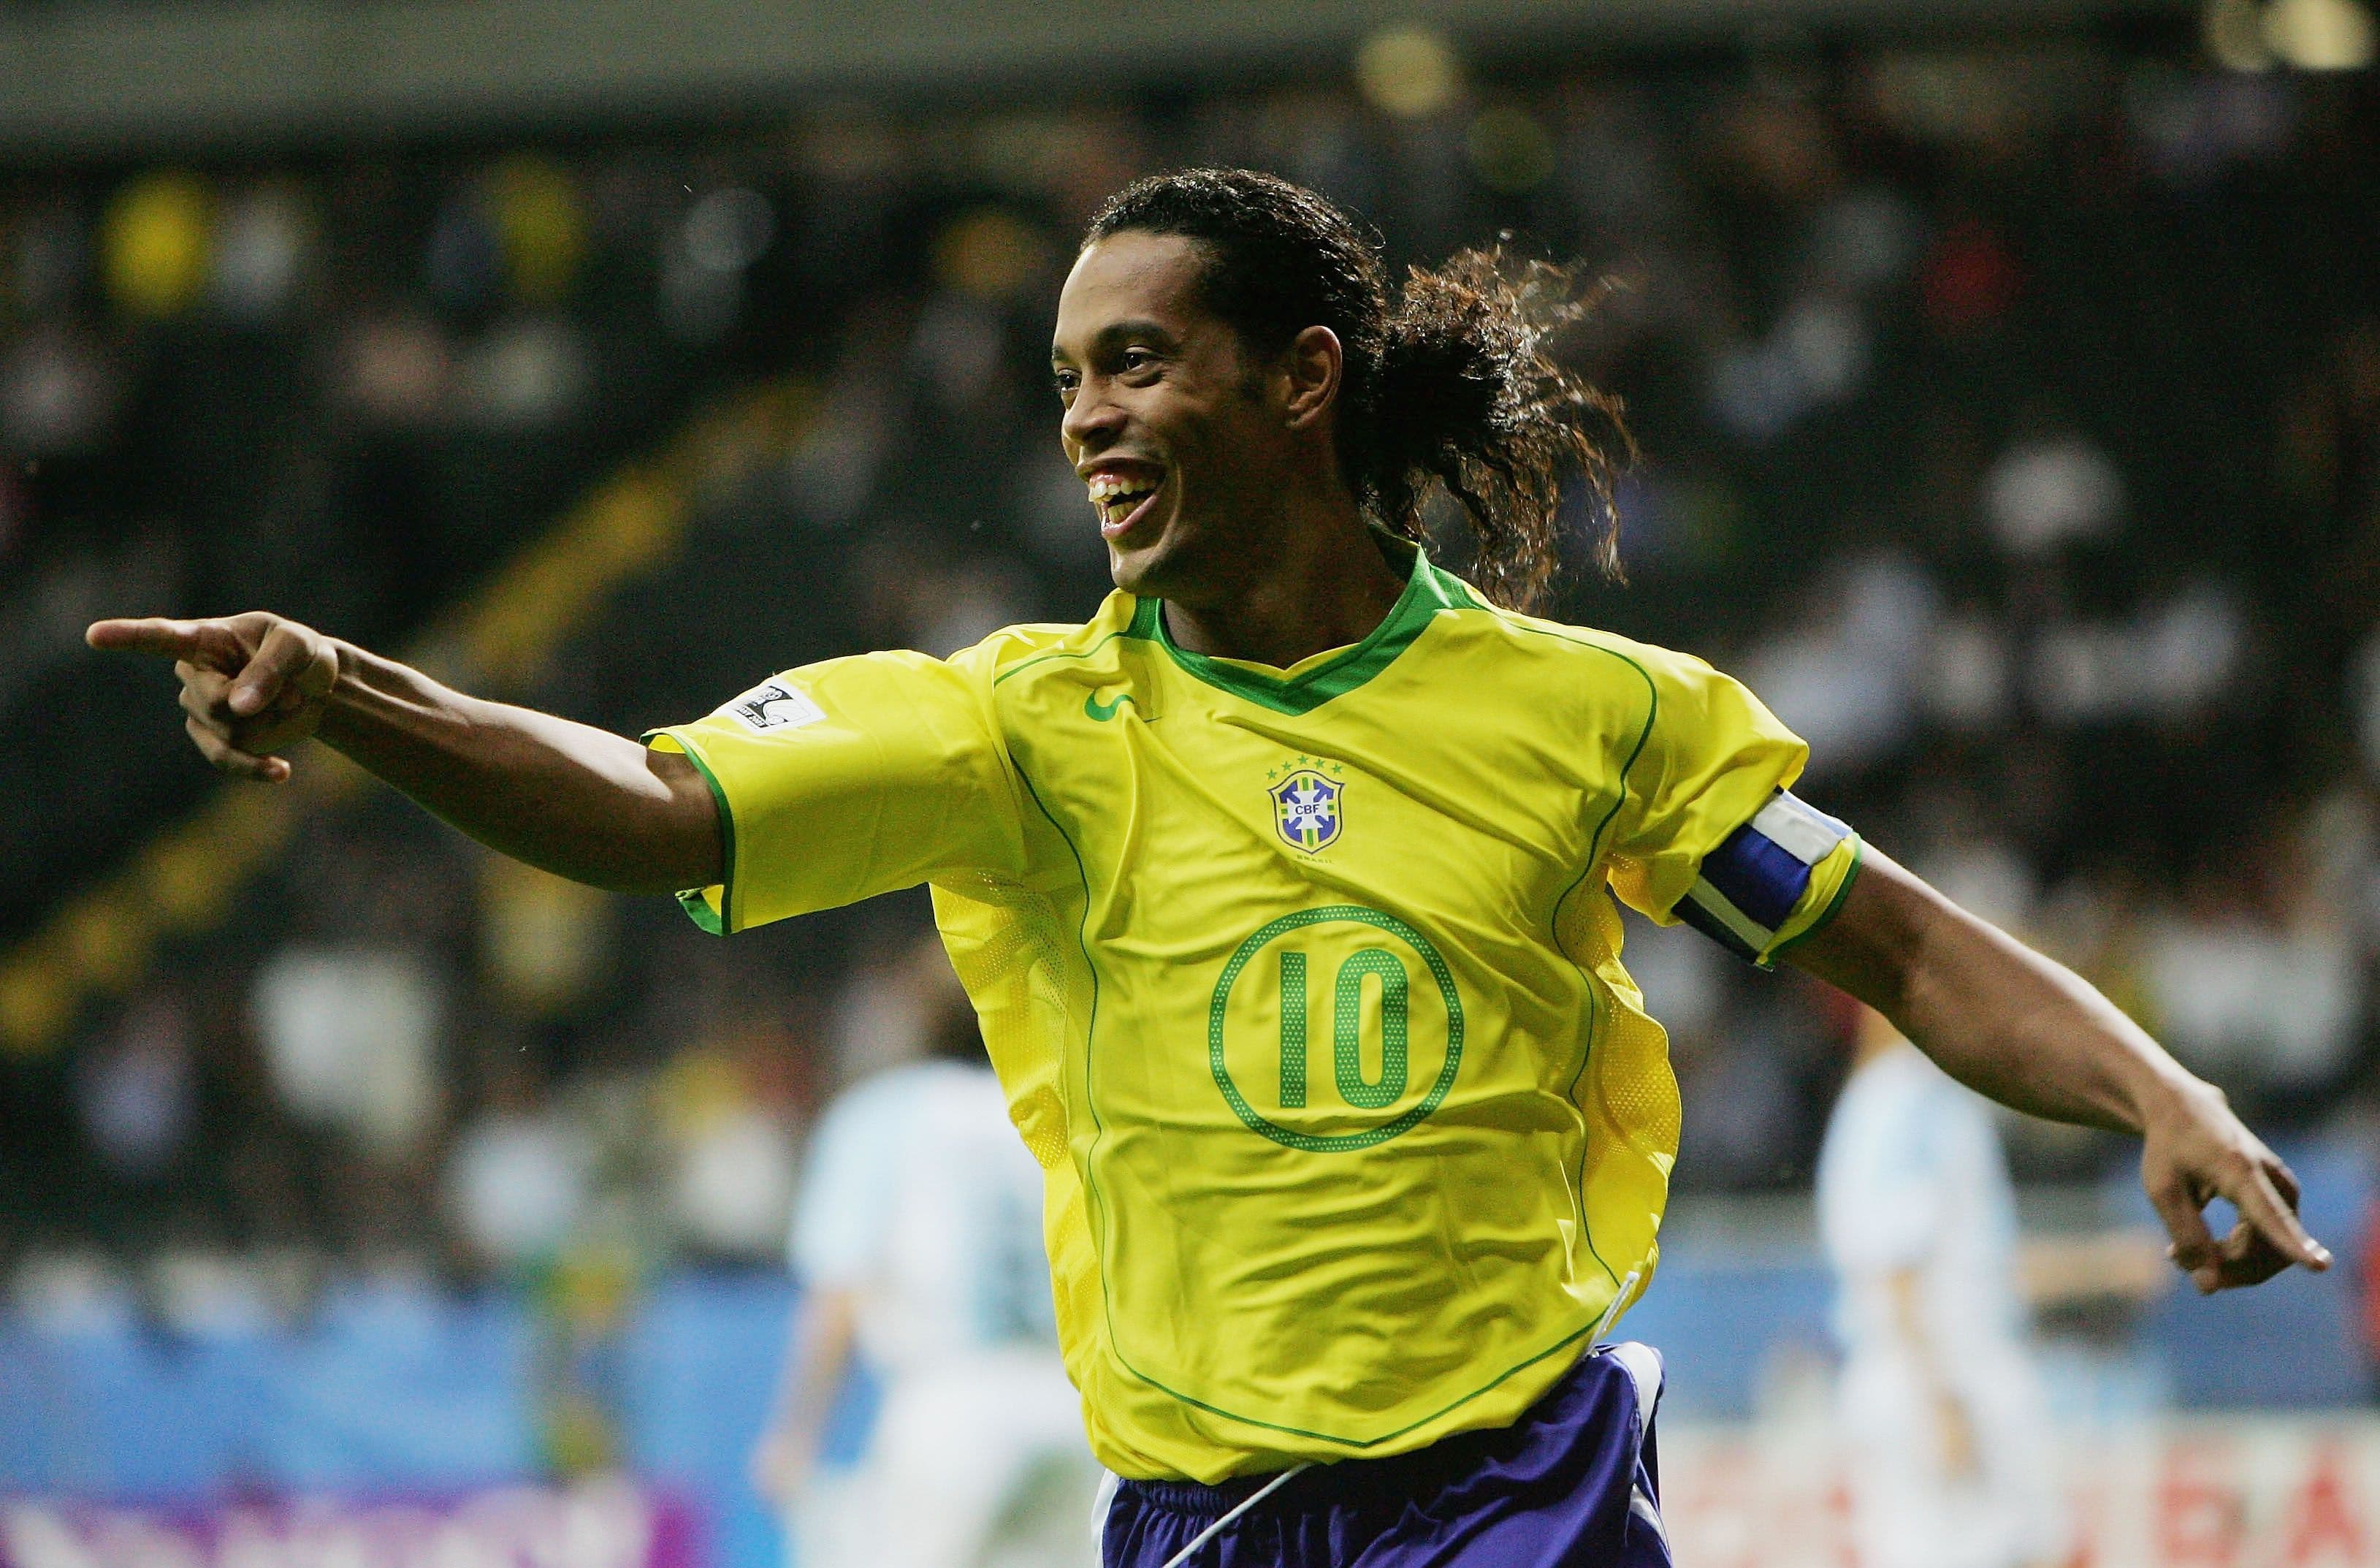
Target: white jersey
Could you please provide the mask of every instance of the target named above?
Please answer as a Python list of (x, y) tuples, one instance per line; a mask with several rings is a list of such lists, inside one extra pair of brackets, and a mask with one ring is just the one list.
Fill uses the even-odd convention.
[(887, 1071), (855, 1087), (829, 1107), (814, 1135), (789, 1248), (793, 1269), (807, 1286), (855, 1291), (859, 1349), (879, 1371), (895, 1378), (1006, 1346), (1054, 1344), (1053, 1309), (1041, 1232), (1042, 1179), (1038, 1168), (1010, 1124), (1003, 1096), (990, 1069), (949, 1062), (924, 1062)]
[[(2010, 1568), (2058, 1560), (2063, 1532), (2038, 1381), (2025, 1343), (2023, 1309), (2017, 1294), (2015, 1203), (2002, 1152), (1985, 1105), (1905, 1043), (1872, 1058), (1853, 1072), (1828, 1124), (1816, 1175), (1820, 1235), (1840, 1285), (1838, 1325), (1846, 1353), (1840, 1409), (1851, 1450), (1853, 1521), (1862, 1568)], [(1896, 1309), (1893, 1280), (1913, 1273), (1924, 1347), (1912, 1343)], [(1940, 1406), (1947, 1394), (1970, 1437), (1964, 1456), (1949, 1446)]]
[(858, 1350), (883, 1380), (883, 1399), (865, 1450), (854, 1469), (813, 1486), (793, 1525), (797, 1568), (968, 1568), (1040, 1527), (1075, 1538), (1098, 1474), (1084, 1440), (1080, 1406), (1057, 1352), (1050, 1285), (1041, 1235), (1042, 1173), (1009, 1121), (1005, 1099), (989, 1067), (929, 1062), (892, 1069), (859, 1084), (832, 1105), (816, 1131), (790, 1246), (793, 1268), (808, 1287), (852, 1290)]
[(1836, 1326), (1847, 1352), (1854, 1355), (1896, 1348), (1900, 1332), (1890, 1293), (1893, 1275), (1914, 1270), (1928, 1336), (1950, 1362), (1979, 1346), (2020, 1339), (2024, 1317), (2016, 1291), (2016, 1232), (2013, 1194), (2000, 1145), (1985, 1102), (1945, 1075), (1912, 1047), (1900, 1044), (1855, 1069), (1831, 1116), (1818, 1161), (1816, 1197), (1820, 1237), (1841, 1286)]

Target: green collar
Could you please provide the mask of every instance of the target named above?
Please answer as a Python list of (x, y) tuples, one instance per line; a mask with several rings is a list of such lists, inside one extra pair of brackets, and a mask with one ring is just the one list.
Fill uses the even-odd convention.
[(1140, 597), (1124, 635), (1158, 642), (1185, 674), (1245, 699), (1283, 713), (1301, 714), (1368, 681), (1382, 671), (1418, 637), (1439, 610), (1470, 606), (1473, 602), (1460, 581), (1433, 566), (1424, 551), (1415, 547), (1409, 580), (1395, 604), (1367, 637), (1341, 655), (1293, 677), (1270, 675), (1238, 663), (1185, 650), (1174, 644), (1166, 631), (1160, 599)]

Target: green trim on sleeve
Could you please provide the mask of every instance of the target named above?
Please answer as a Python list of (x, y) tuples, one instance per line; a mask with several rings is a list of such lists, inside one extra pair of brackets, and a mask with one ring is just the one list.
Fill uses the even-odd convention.
[(736, 931), (733, 901), (736, 885), (735, 819), (725, 791), (710, 766), (678, 730), (666, 728), (646, 732), (642, 738), (650, 748), (656, 737), (666, 737), (697, 769), (710, 789), (715, 804), (722, 839), (722, 868), (721, 908), (714, 912), (703, 895), (707, 889), (683, 890), (675, 895), (696, 925), (710, 934), (725, 936)]
[(1840, 883), (1827, 906), (1806, 929), (1775, 947), (1757, 966), (1765, 970), (1771, 969), (1786, 954), (1827, 928), (1840, 913), (1864, 864), (1864, 840), (1854, 833), (1852, 840), (1852, 859)]
[(730, 934), (719, 913), (711, 909), (703, 890), (685, 890), (674, 894), (683, 909), (697, 925), (710, 934), (723, 936)]

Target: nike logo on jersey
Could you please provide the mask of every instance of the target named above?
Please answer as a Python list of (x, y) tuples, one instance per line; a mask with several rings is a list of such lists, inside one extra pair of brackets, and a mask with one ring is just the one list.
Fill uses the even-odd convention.
[(1123, 704), (1135, 700), (1130, 692), (1121, 693), (1109, 702), (1101, 704), (1095, 692), (1086, 698), (1084, 711), (1089, 718), (1099, 722), (1106, 722), (1113, 719)]

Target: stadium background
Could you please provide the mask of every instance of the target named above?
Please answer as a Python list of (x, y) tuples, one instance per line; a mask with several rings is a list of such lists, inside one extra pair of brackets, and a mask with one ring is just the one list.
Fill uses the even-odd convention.
[[(1609, 289), (1567, 352), (1626, 400), (1647, 458), (1623, 491), (1627, 588), (1572, 575), (1560, 614), (1701, 653), (1748, 679), (1815, 747), (1805, 796), (2095, 980), (2249, 1110), (2307, 1178), (2307, 1211), (2347, 1266), (2232, 1298), (2053, 1282), (2042, 1327), (2102, 1562), (2380, 1561), (2380, 1429), (2362, 1415), (2380, 1355), (2374, 981), (2380, 943), (2380, 96), (2362, 0), (2034, 6), (1413, 6), (1386, 26), (1370, 7), (933, 6), (596, 8), (60, 1), (0, 7), (0, 1560), (60, 1568), (227, 1559), (226, 1509), (277, 1510), (409, 1562), (434, 1506), (507, 1562), (771, 1563), (777, 1545), (741, 1467), (769, 1394), (791, 1289), (778, 1259), (804, 1129), (833, 1089), (897, 1056), (944, 1004), (922, 893), (717, 942), (664, 903), (594, 895), (492, 858), (319, 751), (284, 792), (220, 784), (187, 748), (162, 671), (82, 650), (93, 616), (273, 607), (497, 694), (629, 732), (700, 712), (772, 669), (870, 646), (950, 650), (1010, 620), (1081, 618), (1105, 586), (1079, 487), (1056, 454), (1043, 354), (1055, 287), (1089, 207), (1135, 173), (1200, 161), (1268, 166), (1353, 203), (1411, 261), (1481, 241), (1584, 262)], [(1687, 1122), (1662, 1279), (1629, 1328), (1671, 1354), (1672, 1476), (1703, 1562), (1843, 1562), (1822, 1441), (1828, 1290), (1810, 1237), (1808, 1172), (1851, 1022), (1815, 985), (1736, 972), (1713, 948), (1633, 923), (1628, 959), (1672, 1031)], [(2030, 1231), (2053, 1242), (2144, 1224), (2121, 1142), (2008, 1123)]]

